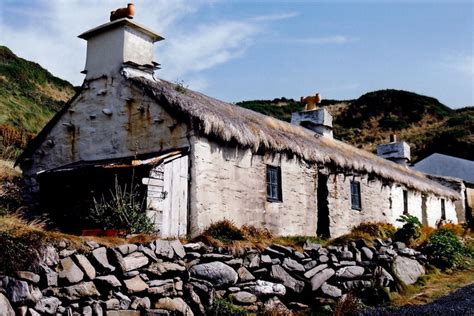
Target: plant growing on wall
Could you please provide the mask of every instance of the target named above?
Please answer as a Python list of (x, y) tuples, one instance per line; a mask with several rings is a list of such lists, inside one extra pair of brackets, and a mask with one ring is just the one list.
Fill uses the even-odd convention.
[(396, 240), (404, 242), (410, 244), (415, 240), (421, 236), (421, 229), (422, 225), (418, 218), (415, 216), (409, 215), (402, 215), (396, 220), (405, 224), (396, 232), (394, 236)]
[(128, 233), (153, 233), (153, 223), (144, 210), (145, 198), (140, 197), (137, 188), (132, 185), (128, 190), (126, 185), (122, 188), (118, 183), (118, 179), (115, 179), (115, 185), (109, 196), (102, 196), (98, 201), (94, 196), (93, 201), (93, 205), (86, 219), (88, 223), (98, 228), (104, 229), (113, 229), (124, 230)]

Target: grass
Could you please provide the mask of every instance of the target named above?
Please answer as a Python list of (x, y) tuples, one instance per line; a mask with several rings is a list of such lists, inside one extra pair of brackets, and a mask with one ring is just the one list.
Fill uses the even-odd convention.
[(376, 238), (382, 239), (393, 238), (396, 231), (396, 228), (392, 225), (387, 223), (379, 222), (368, 222), (366, 223), (362, 223), (358, 225), (353, 227), (349, 233), (341, 236), (330, 241), (329, 240), (329, 244), (337, 245), (342, 244), (346, 244), (351, 241), (364, 240), (370, 245)]
[(396, 293), (392, 295), (392, 305), (397, 306), (427, 304), (460, 288), (474, 283), (474, 260), (471, 260), (465, 269), (452, 270), (442, 271), (435, 268), (430, 268), (425, 276), (421, 278), (415, 285), (407, 286), (404, 292), (400, 293)]
[(0, 159), (0, 182), (6, 182), (4, 181), (13, 182), (11, 181), (19, 180), (21, 176), (21, 171), (18, 167), (14, 167), (14, 162), (9, 160)]

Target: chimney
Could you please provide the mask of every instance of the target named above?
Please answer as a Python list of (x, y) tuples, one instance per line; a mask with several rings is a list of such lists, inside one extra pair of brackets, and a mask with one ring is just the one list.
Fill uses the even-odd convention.
[(403, 141), (397, 142), (397, 136), (393, 133), (390, 137), (390, 143), (386, 144), (382, 144), (377, 146), (377, 155), (381, 157), (402, 165), (407, 166), (411, 159), (410, 147), (407, 143)]
[(320, 103), (321, 97), (318, 92), (315, 96), (301, 97), (301, 105), (304, 106), (305, 110), (298, 112), (292, 113), (291, 122), (292, 124), (299, 125), (313, 131), (319, 135), (332, 138), (333, 136), (332, 115), (324, 108), (317, 108), (316, 104)]
[[(77, 37), (87, 40), (87, 53), (85, 69), (83, 71), (86, 75), (86, 80), (100, 77), (104, 75), (109, 76), (114, 76), (118, 74), (123, 66), (127, 65), (151, 73), (157, 68), (158, 64), (154, 62), (153, 43), (164, 39), (160, 35), (137, 23), (132, 20), (134, 9), (133, 5), (129, 4), (127, 8), (119, 9), (110, 13), (114, 20), (87, 31)], [(129, 11), (132, 6), (133, 11)]]

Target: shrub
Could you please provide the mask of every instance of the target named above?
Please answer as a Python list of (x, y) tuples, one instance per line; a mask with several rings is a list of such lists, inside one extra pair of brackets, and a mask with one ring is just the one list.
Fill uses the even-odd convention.
[(415, 240), (421, 236), (421, 230), (422, 224), (416, 216), (408, 215), (403, 215), (396, 220), (405, 224), (396, 232), (394, 236), (396, 240), (404, 242), (407, 244), (412, 244), (414, 240)]
[(0, 256), (0, 272), (11, 273), (21, 270), (28, 270), (35, 266), (39, 256), (37, 250), (41, 248), (41, 235), (34, 233), (30, 233), (23, 236), (15, 236), (7, 231), (0, 231), (0, 248), (2, 249), (2, 253)]
[(93, 199), (94, 204), (86, 218), (86, 222), (97, 228), (106, 229), (123, 229), (130, 233), (152, 233), (154, 229), (153, 223), (144, 210), (144, 205), (145, 199), (140, 197), (137, 190), (132, 188), (128, 191), (126, 186), (122, 189), (118, 184), (117, 178), (115, 184), (115, 189), (110, 192), (110, 199), (102, 196), (100, 200)]
[(457, 267), (463, 265), (463, 256), (467, 254), (467, 251), (457, 236), (449, 229), (440, 228), (431, 235), (428, 240), (425, 247), (425, 251), (428, 256), (429, 261), (436, 266), (443, 269)]
[(466, 233), (466, 228), (459, 224), (457, 224), (448, 223), (441, 226), (442, 230), (443, 229), (452, 231), (454, 235), (461, 237), (465, 235)]
[(397, 230), (392, 224), (380, 222), (368, 222), (366, 223), (362, 223), (356, 226), (351, 229), (351, 233), (365, 233), (370, 236), (375, 238), (379, 238), (383, 239), (392, 238)]
[(241, 229), (235, 226), (235, 224), (229, 220), (225, 219), (212, 224), (201, 234), (204, 236), (211, 237), (218, 240), (222, 242), (228, 242), (238, 240), (244, 240), (244, 235)]
[(223, 299), (218, 299), (214, 300), (213, 304), (209, 309), (207, 315), (218, 316), (230, 315), (234, 316), (242, 316), (247, 315), (249, 314), (247, 310), (243, 309), (243, 308), (233, 304), (227, 300)]

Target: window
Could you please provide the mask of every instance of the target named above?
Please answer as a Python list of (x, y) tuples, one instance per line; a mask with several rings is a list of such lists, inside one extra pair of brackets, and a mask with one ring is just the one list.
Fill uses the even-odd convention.
[(361, 210), (361, 202), (360, 183), (357, 181), (352, 181), (350, 182), (351, 194), (351, 201), (352, 209), (359, 210)]
[(445, 202), (445, 199), (441, 199), (441, 219), (446, 220)]
[(267, 165), (267, 199), (270, 201), (282, 201), (281, 178), (281, 169), (278, 167), (271, 166)]
[(406, 215), (408, 214), (408, 194), (407, 190), (403, 190), (403, 204), (404, 202), (403, 207), (404, 207), (403, 211), (403, 214)]

